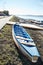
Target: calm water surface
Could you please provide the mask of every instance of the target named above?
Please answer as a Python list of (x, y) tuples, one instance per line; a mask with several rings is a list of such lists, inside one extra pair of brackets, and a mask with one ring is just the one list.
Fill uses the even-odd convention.
[(29, 15), (31, 16), (27, 15), (19, 15), (17, 16), (25, 19), (35, 19), (33, 20), (43, 21), (43, 16), (35, 16), (31, 15), (33, 16)]

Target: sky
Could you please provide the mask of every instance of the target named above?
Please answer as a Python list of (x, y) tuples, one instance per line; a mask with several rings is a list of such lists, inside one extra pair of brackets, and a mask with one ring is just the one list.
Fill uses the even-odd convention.
[(9, 10), (9, 13), (15, 15), (43, 15), (43, 0), (0, 0), (0, 10)]

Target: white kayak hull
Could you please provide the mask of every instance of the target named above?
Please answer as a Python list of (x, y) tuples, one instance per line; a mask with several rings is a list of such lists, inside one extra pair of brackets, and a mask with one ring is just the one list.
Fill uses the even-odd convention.
[(12, 25), (12, 35), (15, 43), (18, 48), (28, 59), (34, 63), (36, 63), (39, 57), (37, 56), (32, 56), (28, 53), (26, 52), (24, 48), (20, 45), (19, 46), (19, 42), (16, 40), (16, 36), (14, 31), (14, 27)]

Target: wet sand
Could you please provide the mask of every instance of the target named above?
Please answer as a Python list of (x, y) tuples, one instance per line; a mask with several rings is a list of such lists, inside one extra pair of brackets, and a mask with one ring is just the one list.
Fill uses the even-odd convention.
[(14, 40), (13, 42), (12, 33), (12, 28), (11, 27), (13, 26), (7, 25), (0, 31), (0, 65), (5, 65), (9, 64), (14, 65), (43, 65), (42, 62), (43, 64), (43, 34), (41, 33), (37, 30), (26, 29), (27, 31), (30, 35), (34, 41), (40, 53), (41, 57), (42, 58), (39, 58), (37, 63), (33, 64), (35, 63), (33, 63), (29, 60), (20, 52), (16, 46)]

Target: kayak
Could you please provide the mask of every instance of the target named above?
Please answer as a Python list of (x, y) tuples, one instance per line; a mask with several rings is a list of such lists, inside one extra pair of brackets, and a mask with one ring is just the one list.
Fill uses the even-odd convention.
[(37, 61), (40, 56), (39, 52), (32, 38), (31, 37), (24, 28), (17, 24), (14, 24), (12, 27), (12, 35), (16, 45), (21, 52), (30, 60), (35, 63), (36, 61), (37, 63)]

